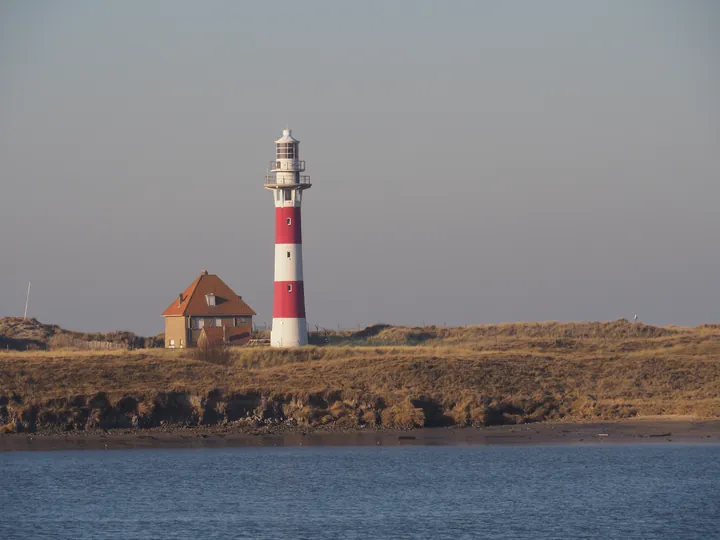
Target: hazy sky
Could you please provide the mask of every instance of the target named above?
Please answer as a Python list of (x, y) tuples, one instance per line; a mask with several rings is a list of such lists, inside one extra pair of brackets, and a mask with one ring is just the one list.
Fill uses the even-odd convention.
[(401, 324), (469, 324), (523, 320), (604, 320), (637, 315), (647, 323), (691, 325), (720, 319), (720, 3), (713, 1), (507, 2), (453, 1), (273, 2), (205, 1), (3, 1), (0, 11), (0, 315), (22, 315), (28, 279), (33, 281), (30, 314), (45, 322), (85, 331), (125, 329), (147, 334), (163, 331), (162, 310), (205, 268), (220, 276), (257, 311), (259, 324), (272, 318), (274, 213), (271, 195), (261, 187), (274, 144), (287, 124), (293, 129), (314, 184), (303, 201), (305, 291), (309, 324), (345, 328), (377, 322)]

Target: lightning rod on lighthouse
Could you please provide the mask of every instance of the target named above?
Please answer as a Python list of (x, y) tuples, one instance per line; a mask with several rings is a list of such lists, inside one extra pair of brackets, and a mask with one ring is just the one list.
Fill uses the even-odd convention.
[(270, 174), (266, 175), (264, 187), (272, 192), (275, 206), (275, 244), (273, 320), (271, 334), (271, 347), (291, 347), (307, 345), (308, 335), (305, 308), (302, 263), (301, 219), (301, 205), (303, 192), (311, 187), (310, 177), (300, 174), (305, 171), (305, 162), (299, 159), (299, 141), (292, 136), (291, 130), (285, 129), (281, 138), (276, 141), (276, 159), (270, 163)]

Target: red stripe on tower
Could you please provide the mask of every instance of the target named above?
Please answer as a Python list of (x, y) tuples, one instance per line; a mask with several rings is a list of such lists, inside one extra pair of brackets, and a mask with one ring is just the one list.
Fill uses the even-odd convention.
[(276, 218), (275, 222), (276, 232), (275, 244), (301, 244), (301, 216), (300, 207), (278, 207), (276, 210)]
[(274, 286), (274, 301), (273, 318), (305, 318), (304, 293), (304, 285), (303, 281), (275, 281)]

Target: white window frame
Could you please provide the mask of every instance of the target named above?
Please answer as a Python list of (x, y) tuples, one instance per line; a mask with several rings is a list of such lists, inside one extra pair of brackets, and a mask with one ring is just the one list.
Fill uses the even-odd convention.
[(296, 143), (278, 143), (276, 150), (276, 159), (288, 159), (295, 160), (297, 157), (297, 148)]

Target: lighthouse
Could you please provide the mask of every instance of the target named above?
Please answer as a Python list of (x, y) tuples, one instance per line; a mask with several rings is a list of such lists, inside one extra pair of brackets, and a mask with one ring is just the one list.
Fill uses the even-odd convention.
[(305, 162), (299, 159), (299, 141), (292, 136), (291, 130), (285, 128), (281, 138), (276, 141), (276, 158), (270, 162), (269, 173), (266, 177), (264, 187), (272, 192), (275, 206), (275, 250), (274, 273), (274, 300), (271, 339), (271, 347), (291, 347), (307, 345), (308, 337), (305, 309), (302, 263), (301, 208), (303, 192), (311, 187), (310, 177), (300, 174), (305, 171)]

